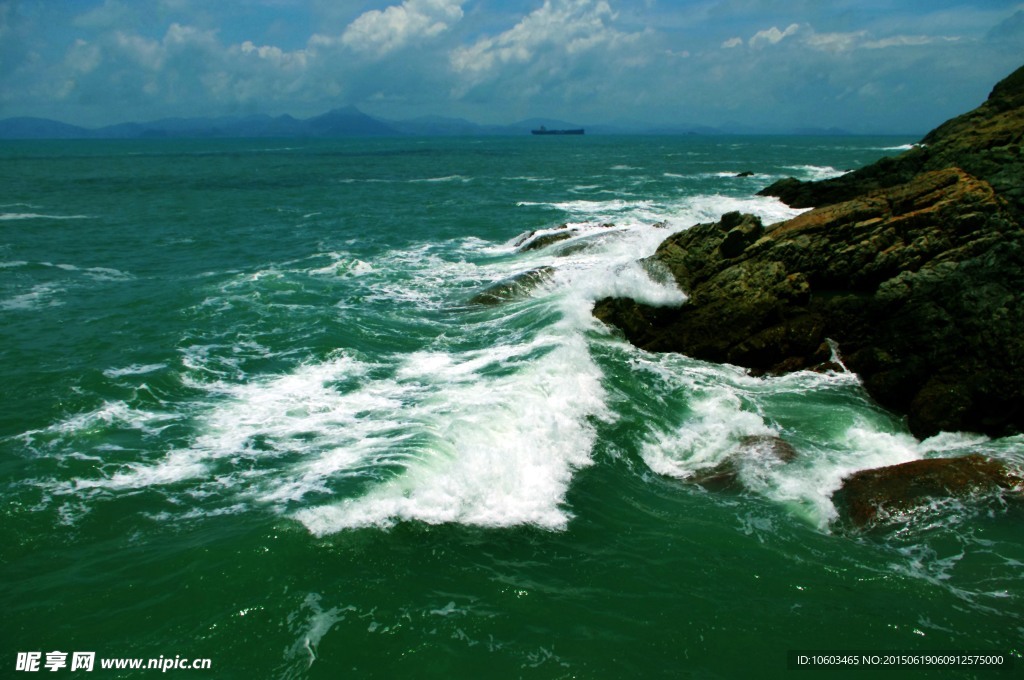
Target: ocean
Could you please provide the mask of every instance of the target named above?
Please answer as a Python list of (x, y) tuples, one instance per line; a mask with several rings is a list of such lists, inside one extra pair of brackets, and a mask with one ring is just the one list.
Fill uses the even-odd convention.
[[(335, 140), (24, 141), (0, 143), (0, 455), (1, 675), (21, 678), (34, 659), (63, 676), (76, 654), (93, 653), (99, 677), (155, 677), (158, 669), (101, 669), (103, 659), (174, 660), (173, 677), (260, 678), (683, 678), (788, 677), (795, 653), (985, 651), (1017, 656), (1024, 652), (1024, 507), (994, 499), (938, 503), (890, 525), (854, 532), (839, 522), (829, 496), (852, 471), (918, 459), (976, 452), (1024, 464), (1024, 439), (946, 433), (918, 442), (901, 419), (872, 403), (853, 374), (839, 371), (756, 378), (738, 368), (638, 350), (591, 316), (593, 301), (614, 294), (665, 305), (684, 303), (685, 293), (636, 263), (671, 233), (739, 209), (776, 223), (800, 212), (755, 192), (778, 178), (823, 179), (897, 153), (914, 139), (887, 137), (525, 137)], [(689, 481), (758, 435), (781, 435), (798, 451), (792, 463), (753, 458), (741, 467), (742, 490), (711, 492)], [(573, 236), (540, 249), (517, 247), (530, 232)], [(914, 676), (949, 677), (950, 668), (917, 666)], [(961, 677), (991, 677), (995, 670), (957, 669)], [(208, 670), (185, 669), (195, 659), (207, 660)], [(533, 270), (530, 285), (508, 282)], [(474, 298), (499, 283), (490, 299)]]

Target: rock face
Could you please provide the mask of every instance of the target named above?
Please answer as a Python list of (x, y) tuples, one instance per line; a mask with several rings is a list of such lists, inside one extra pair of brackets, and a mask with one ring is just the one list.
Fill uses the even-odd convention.
[(1000, 493), (1009, 490), (1020, 491), (1022, 480), (1003, 463), (974, 454), (965, 457), (922, 460), (886, 467), (860, 471), (845, 479), (842, 486), (832, 497), (837, 508), (853, 525), (863, 527), (902, 513), (911, 512), (931, 501), (946, 498)]
[(806, 199), (823, 206), (767, 229), (754, 216), (729, 213), (717, 223), (698, 225), (665, 240), (651, 259), (665, 265), (690, 299), (680, 308), (652, 308), (624, 298), (599, 300), (594, 311), (599, 318), (622, 329), (629, 341), (651, 351), (676, 351), (701, 359), (740, 365), (762, 374), (813, 368), (830, 361), (834, 342), (846, 366), (860, 375), (868, 392), (883, 405), (906, 415), (913, 434), (923, 438), (941, 431), (977, 431), (996, 436), (1024, 431), (1024, 231), (1022, 227), (1024, 172), (1019, 147), (1024, 130), (1024, 72), (1022, 68), (998, 85), (983, 107), (949, 122), (927, 135), (924, 146), (832, 181), (769, 187), (801, 206)]

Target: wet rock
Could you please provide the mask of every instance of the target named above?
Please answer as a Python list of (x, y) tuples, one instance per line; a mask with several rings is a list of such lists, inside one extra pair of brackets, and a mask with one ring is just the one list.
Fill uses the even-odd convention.
[[(522, 252), (526, 252), (546, 248), (554, 244), (584, 234), (583, 230), (576, 228), (571, 228), (566, 224), (561, 224), (549, 233), (537, 236), (538, 230), (534, 230), (520, 237), (513, 245)], [(612, 223), (586, 225), (591, 228), (609, 229), (615, 227)]]
[(750, 435), (741, 438), (734, 453), (730, 454), (725, 460), (714, 467), (696, 474), (689, 480), (710, 491), (737, 491), (743, 489), (740, 477), (742, 468), (747, 465), (756, 465), (762, 467), (767, 467), (790, 462), (798, 456), (793, 446), (777, 435)]
[(791, 462), (797, 458), (797, 451), (791, 444), (779, 436), (775, 435), (749, 435), (741, 438), (740, 443), (741, 452), (748, 455), (755, 454), (762, 458), (767, 458), (784, 463)]
[(1024, 483), (1019, 474), (1002, 462), (975, 454), (962, 457), (919, 460), (897, 465), (860, 471), (844, 479), (842, 487), (833, 494), (833, 502), (843, 519), (854, 526), (863, 527), (882, 522), (891, 517), (914, 511), (936, 500), (952, 498), (965, 498), (1009, 492), (1020, 494)]
[[(519, 248), (531, 239), (535, 237), (540, 230), (535, 229), (520, 235), (513, 245), (515, 248)], [(568, 230), (568, 224), (564, 223), (551, 229), (554, 230)]]
[[(829, 367), (829, 340), (837, 345), (848, 368), (859, 374), (868, 392), (883, 405), (907, 416), (912, 433), (922, 438), (944, 431), (979, 431), (996, 437), (1024, 431), (1024, 229), (1015, 192), (1024, 186), (1024, 171), (1016, 176), (1017, 185), (1008, 179), (1020, 165), (1019, 144), (1024, 128), (1024, 68), (995, 90), (986, 106), (931, 133), (928, 146), (866, 168), (863, 177), (886, 176), (884, 188), (856, 194), (880, 183), (832, 184), (814, 196), (821, 201), (854, 192), (856, 196), (806, 212), (786, 222), (764, 228), (755, 217), (731, 212), (715, 223), (697, 225), (666, 239), (651, 259), (665, 265), (689, 300), (679, 308), (654, 308), (626, 299), (604, 299), (595, 304), (594, 315), (621, 330), (632, 343), (651, 351), (677, 351), (699, 359), (744, 366), (759, 375)], [(914, 154), (926, 154), (929, 166), (958, 160), (985, 173), (990, 182), (955, 166), (923, 171)], [(1018, 159), (999, 169), (983, 162), (1016, 145)]]
[(469, 299), (469, 304), (480, 305), (491, 305), (500, 304), (518, 298), (525, 297), (537, 286), (551, 279), (556, 269), (549, 266), (535, 268), (498, 282), (486, 288)]
[(569, 239), (579, 234), (579, 231), (575, 229), (567, 229), (563, 231), (559, 231), (530, 238), (536, 232), (531, 233), (518, 249), (522, 252), (526, 252), (543, 249), (558, 242)]
[(752, 175), (756, 174), (751, 171), (744, 171), (735, 175), (736, 178), (744, 178), (754, 176)]

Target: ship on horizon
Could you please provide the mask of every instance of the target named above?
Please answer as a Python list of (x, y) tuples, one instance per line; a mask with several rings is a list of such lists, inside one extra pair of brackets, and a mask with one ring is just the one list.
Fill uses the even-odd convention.
[(572, 129), (548, 129), (543, 125), (536, 129), (531, 130), (532, 135), (584, 135), (584, 128)]

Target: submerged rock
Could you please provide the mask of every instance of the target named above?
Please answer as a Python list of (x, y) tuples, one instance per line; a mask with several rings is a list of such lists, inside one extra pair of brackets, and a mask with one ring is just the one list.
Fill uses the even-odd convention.
[[(698, 225), (665, 239), (652, 258), (666, 266), (689, 299), (679, 308), (653, 308), (625, 298), (603, 299), (594, 306), (595, 316), (621, 329), (632, 343), (653, 351), (676, 351), (701, 359), (744, 366), (761, 375), (827, 366), (835, 342), (847, 367), (860, 375), (868, 392), (884, 406), (908, 415), (909, 428), (921, 438), (943, 431), (973, 430), (996, 436), (1024, 431), (1024, 233), (1018, 196), (1024, 180), (1018, 147), (1024, 128), (1024, 68), (996, 88), (986, 105), (966, 116), (981, 132), (957, 119), (928, 135), (929, 146), (865, 168), (858, 184), (813, 183), (815, 198), (828, 201), (840, 194), (848, 198), (767, 228), (754, 216), (729, 213), (716, 223)], [(923, 171), (917, 155), (938, 166), (959, 159), (987, 174), (990, 183), (957, 166)], [(1006, 151), (1017, 159), (1003, 168), (987, 163)], [(886, 187), (861, 194), (884, 173)]]
[(489, 286), (469, 299), (469, 304), (482, 305), (491, 305), (500, 304), (518, 298), (527, 296), (537, 286), (551, 279), (556, 269), (549, 266), (541, 266), (516, 275), (498, 282)]
[(860, 471), (844, 479), (842, 487), (833, 494), (833, 502), (843, 519), (858, 527), (865, 527), (897, 515), (913, 511), (937, 500), (996, 494), (1008, 491), (1021, 492), (1023, 479), (1002, 462), (974, 454), (962, 457), (919, 460), (897, 465)]
[(798, 456), (793, 446), (777, 435), (751, 435), (741, 438), (736, 451), (729, 455), (725, 460), (714, 467), (697, 473), (688, 480), (712, 491), (738, 490), (742, 488), (741, 471), (745, 465), (757, 465), (767, 467), (790, 462)]

